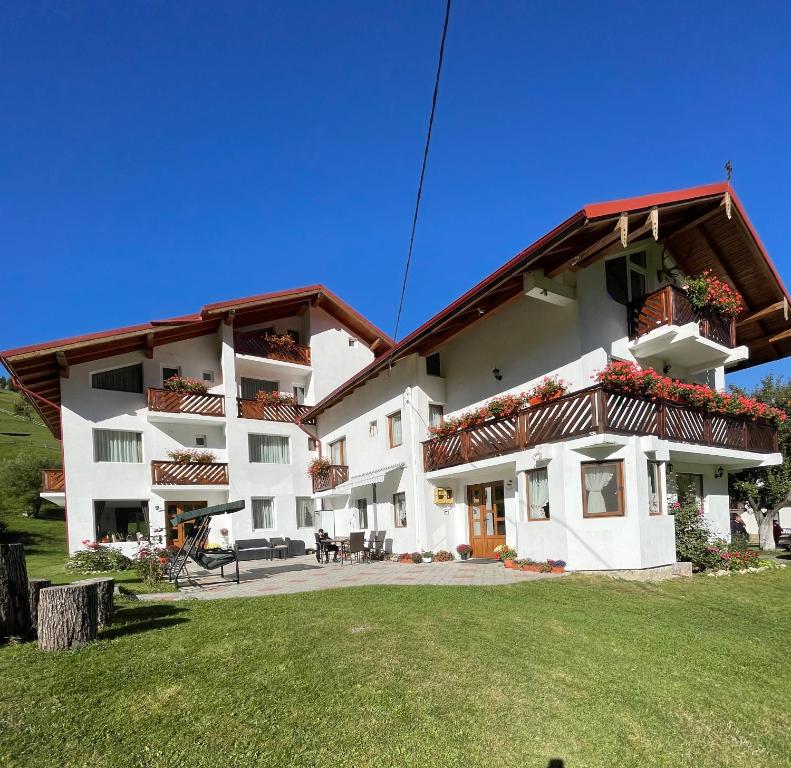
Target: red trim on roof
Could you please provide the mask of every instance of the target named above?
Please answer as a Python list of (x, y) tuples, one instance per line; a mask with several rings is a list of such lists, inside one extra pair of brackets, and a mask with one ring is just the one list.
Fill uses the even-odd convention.
[(724, 194), (729, 188), (729, 182), (716, 183), (679, 190), (589, 204), (582, 208), (589, 220), (606, 216), (616, 215), (626, 211), (633, 211), (668, 204)]

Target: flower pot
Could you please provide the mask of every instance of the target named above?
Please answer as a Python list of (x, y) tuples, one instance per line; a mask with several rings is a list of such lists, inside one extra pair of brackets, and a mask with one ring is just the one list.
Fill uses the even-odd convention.
[(468, 552), (462, 552), (464, 553), (460, 553), (460, 556), (461, 560), (468, 560), (470, 556), (470, 553)]
[(522, 567), (522, 571), (523, 570), (531, 572), (539, 572), (539, 566), (536, 564), (527, 564)]
[(551, 573), (565, 573), (565, 568), (556, 566), (551, 568)]
[(513, 569), (517, 566), (515, 566), (515, 561), (512, 559), (505, 559), (504, 564), (505, 568), (512, 569)]

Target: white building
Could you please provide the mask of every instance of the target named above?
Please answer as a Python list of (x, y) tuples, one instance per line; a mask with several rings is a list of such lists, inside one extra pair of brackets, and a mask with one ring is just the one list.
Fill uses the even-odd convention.
[[(707, 415), (685, 406), (611, 394), (593, 385), (595, 374), (613, 360), (631, 361), (682, 380), (723, 389), (725, 371), (788, 355), (791, 335), (783, 310), (787, 293), (729, 184), (717, 184), (695, 189), (587, 206), (496, 271), (310, 410), (325, 454), (344, 470), (313, 486), (325, 507), (322, 522), (339, 534), (359, 528), (385, 530), (392, 552), (447, 549), (469, 542), (475, 555), (488, 556), (498, 544), (509, 543), (522, 557), (564, 559), (571, 570), (650, 569), (675, 563), (674, 525), (668, 502), (692, 490), (700, 500), (713, 532), (729, 538), (728, 473), (744, 468), (780, 463), (775, 430), (769, 424), (747, 419)], [(558, 375), (571, 385), (568, 396), (521, 412), (518, 417), (496, 420), (430, 440), (429, 425), (479, 407), (495, 396), (528, 390), (548, 375)], [(747, 309), (738, 322), (696, 315), (679, 285), (683, 277), (710, 269), (741, 292)]]
[[(132, 541), (138, 532), (167, 528), (168, 543), (181, 543), (184, 527), (170, 528), (165, 518), (185, 509), (245, 499), (246, 511), (216, 521), (211, 538), (220, 541), (220, 529), (227, 526), (231, 540), (278, 537), (313, 542), (314, 519), (311, 482), (306, 468), (318, 454), (315, 441), (296, 421), (307, 409), (392, 346), (391, 340), (322, 285), (209, 305), (192, 315), (2, 352), (2, 359), (55, 434), (62, 438), (64, 470), (45, 472), (44, 497), (66, 506), (69, 550), (79, 549), (84, 541)], [(206, 395), (185, 394), (164, 390), (163, 382), (175, 374), (205, 382)], [(170, 462), (168, 451), (187, 449), (212, 452), (211, 464)], [(295, 404), (263, 407), (255, 398), (258, 390), (291, 393)], [(273, 339), (287, 334), (294, 343), (282, 348), (273, 347)]]
[[(318, 525), (339, 536), (353, 530), (384, 530), (390, 551), (438, 550), (469, 542), (475, 556), (489, 556), (501, 542), (514, 546), (521, 557), (563, 559), (571, 570), (655, 569), (675, 562), (674, 527), (668, 501), (690, 491), (697, 495), (714, 532), (729, 538), (728, 473), (781, 462), (773, 426), (743, 417), (711, 416), (688, 406), (615, 394), (593, 385), (595, 374), (613, 360), (631, 361), (683, 380), (723, 388), (726, 369), (757, 364), (791, 354), (786, 290), (729, 184), (723, 184), (586, 206), (396, 344), (325, 289), (317, 287), (206, 306), (197, 315), (8, 351), (0, 357), (57, 435), (62, 428), (65, 472), (48, 476), (44, 495), (67, 504), (70, 550), (114, 530), (127, 535), (147, 512), (152, 528), (165, 526), (166, 511), (242, 498), (248, 508), (225, 523), (232, 539), (288, 537), (309, 542)], [(563, 378), (571, 389), (564, 397), (433, 439), (428, 426), (483, 405), (495, 396), (528, 390), (550, 374)], [(711, 270), (740, 291), (747, 308), (737, 322), (695, 314), (679, 285), (684, 276)], [(208, 382), (210, 392), (196, 403), (160, 392), (163, 380), (176, 371)], [(307, 346), (289, 360), (277, 360), (265, 349), (267, 329), (290, 334)], [(264, 410), (250, 397), (260, 388), (286, 390), (307, 406)], [(169, 450), (200, 445), (217, 454), (212, 465), (163, 463)], [(320, 455), (332, 463), (329, 472), (309, 480), (306, 469)], [(171, 530), (168, 538), (177, 542), (184, 531)]]

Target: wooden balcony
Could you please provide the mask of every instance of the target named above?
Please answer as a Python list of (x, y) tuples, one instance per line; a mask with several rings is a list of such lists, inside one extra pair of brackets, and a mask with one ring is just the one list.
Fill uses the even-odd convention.
[(692, 307), (684, 291), (673, 285), (667, 285), (628, 304), (629, 332), (630, 339), (634, 340), (658, 327), (665, 325), (681, 326), (697, 321), (701, 336), (731, 349), (736, 348), (736, 328), (735, 319), (722, 317), (715, 313), (700, 313)]
[(342, 483), (348, 480), (349, 474), (348, 466), (344, 465), (331, 465), (329, 471), (324, 474), (313, 476), (313, 492), (316, 493), (333, 489)]
[(238, 410), (238, 417), (243, 418), (265, 420), (279, 422), (295, 423), (299, 420), (306, 424), (315, 425), (315, 418), (302, 421), (304, 414), (310, 410), (311, 406), (292, 404), (283, 404), (265, 405), (254, 399), (237, 398)]
[(295, 344), (287, 349), (273, 343), (269, 336), (257, 331), (251, 332), (238, 332), (234, 334), (234, 345), (236, 353), (303, 365), (311, 366), (311, 347)]
[(65, 472), (61, 469), (44, 469), (42, 472), (42, 492), (65, 492)]
[(223, 395), (209, 394), (197, 394), (153, 388), (148, 388), (147, 393), (148, 407), (149, 411), (207, 416), (216, 416), (223, 417), (225, 413), (224, 405), (225, 399)]
[(604, 432), (627, 435), (652, 435), (670, 441), (765, 453), (778, 452), (778, 432), (772, 424), (743, 417), (713, 415), (670, 402), (605, 391), (600, 385), (564, 396), (553, 401), (525, 409), (515, 416), (487, 421), (482, 424), (424, 442), (424, 468), (427, 472), (516, 452), (542, 443), (553, 442)]
[(183, 463), (168, 461), (151, 461), (152, 485), (173, 485), (177, 486), (202, 485), (227, 485), (229, 481), (228, 467), (227, 463)]

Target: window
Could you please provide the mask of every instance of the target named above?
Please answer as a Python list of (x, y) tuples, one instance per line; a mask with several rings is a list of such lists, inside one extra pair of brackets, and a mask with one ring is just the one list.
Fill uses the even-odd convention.
[(242, 377), (240, 385), (240, 394), (243, 399), (256, 399), (258, 391), (275, 392), (279, 390), (279, 382)]
[(249, 462), (257, 463), (290, 464), (289, 447), (289, 438), (284, 436), (274, 435), (248, 434), (249, 458)]
[(395, 528), (403, 528), (407, 527), (407, 519), (406, 500), (404, 492), (400, 492), (393, 495), (394, 521)]
[(314, 503), (312, 498), (308, 497), (296, 497), (296, 519), (298, 528), (314, 528)]
[(305, 388), (302, 386), (293, 386), (293, 392), (294, 402), (299, 405), (304, 405), (305, 401)]
[(438, 427), (442, 422), (444, 415), (444, 406), (439, 404), (429, 404), (429, 427)]
[(260, 329), (260, 331), (264, 336), (268, 336), (275, 335), (275, 328), (272, 326), (268, 326), (270, 327), (265, 327)]
[(174, 367), (162, 366), (162, 377), (163, 385), (168, 379), (181, 376), (181, 367)]
[(581, 465), (582, 483), (583, 517), (596, 517), (623, 516), (625, 512), (623, 493), (623, 462), (619, 460), (606, 462), (586, 462)]
[(434, 353), (429, 355), (425, 358), (426, 364), (426, 374), (432, 376), (441, 376), (441, 362), (439, 353)]
[(356, 339), (349, 337), (348, 340), (348, 345), (351, 349), (352, 348), (356, 346)]
[(331, 463), (334, 465), (346, 465), (346, 443), (345, 438), (342, 438), (330, 444)]
[(215, 374), (213, 370), (204, 370), (202, 373), (202, 378), (204, 382), (210, 383), (214, 383), (215, 379)]
[(265, 530), (275, 528), (274, 519), (274, 499), (270, 497), (265, 498), (251, 498), (252, 518), (252, 526), (254, 530)]
[(647, 461), (648, 489), (648, 507), (649, 515), (659, 515), (663, 514), (663, 499), (662, 486), (661, 463), (654, 461)]
[(529, 521), (550, 519), (550, 510), (548, 480), (548, 472), (546, 468), (538, 468), (526, 472), (526, 484), (527, 492), (526, 496), (527, 504), (527, 517)]
[(376, 437), (378, 433), (378, 424), (377, 420), (373, 420), (369, 422), (369, 437)]
[(646, 254), (643, 250), (632, 254), (620, 256), (605, 261), (605, 267), (607, 291), (611, 298), (620, 303), (625, 304), (640, 298), (645, 295), (647, 282), (647, 265)]
[(703, 505), (703, 476), (700, 474), (690, 473), (670, 472), (668, 475), (668, 499), (672, 502), (677, 502), (682, 503), (686, 500), (693, 499), (701, 509)]
[(317, 451), (318, 447), (318, 442), (315, 438), (309, 437), (308, 438), (308, 451), (313, 452)]
[(358, 529), (368, 529), (367, 499), (362, 498), (357, 500), (357, 509)]
[(110, 542), (136, 541), (140, 538), (149, 536), (148, 511), (148, 501), (116, 501), (94, 500), (95, 541), (100, 542)]
[(391, 448), (399, 446), (402, 444), (402, 431), (401, 412), (399, 411), (387, 417), (388, 419), (388, 427), (389, 445)]
[(286, 331), (286, 335), (290, 336), (292, 340), (293, 340), (295, 344), (300, 344), (300, 332), (297, 330), (290, 329)]
[(197, 435), (195, 438), (195, 445), (199, 447), (207, 447), (207, 435)]
[(142, 433), (128, 431), (96, 429), (94, 433), (94, 462), (142, 463)]
[(143, 393), (143, 368), (142, 364), (133, 365), (101, 372), (93, 373), (91, 379), (92, 388), (106, 390), (137, 393)]

